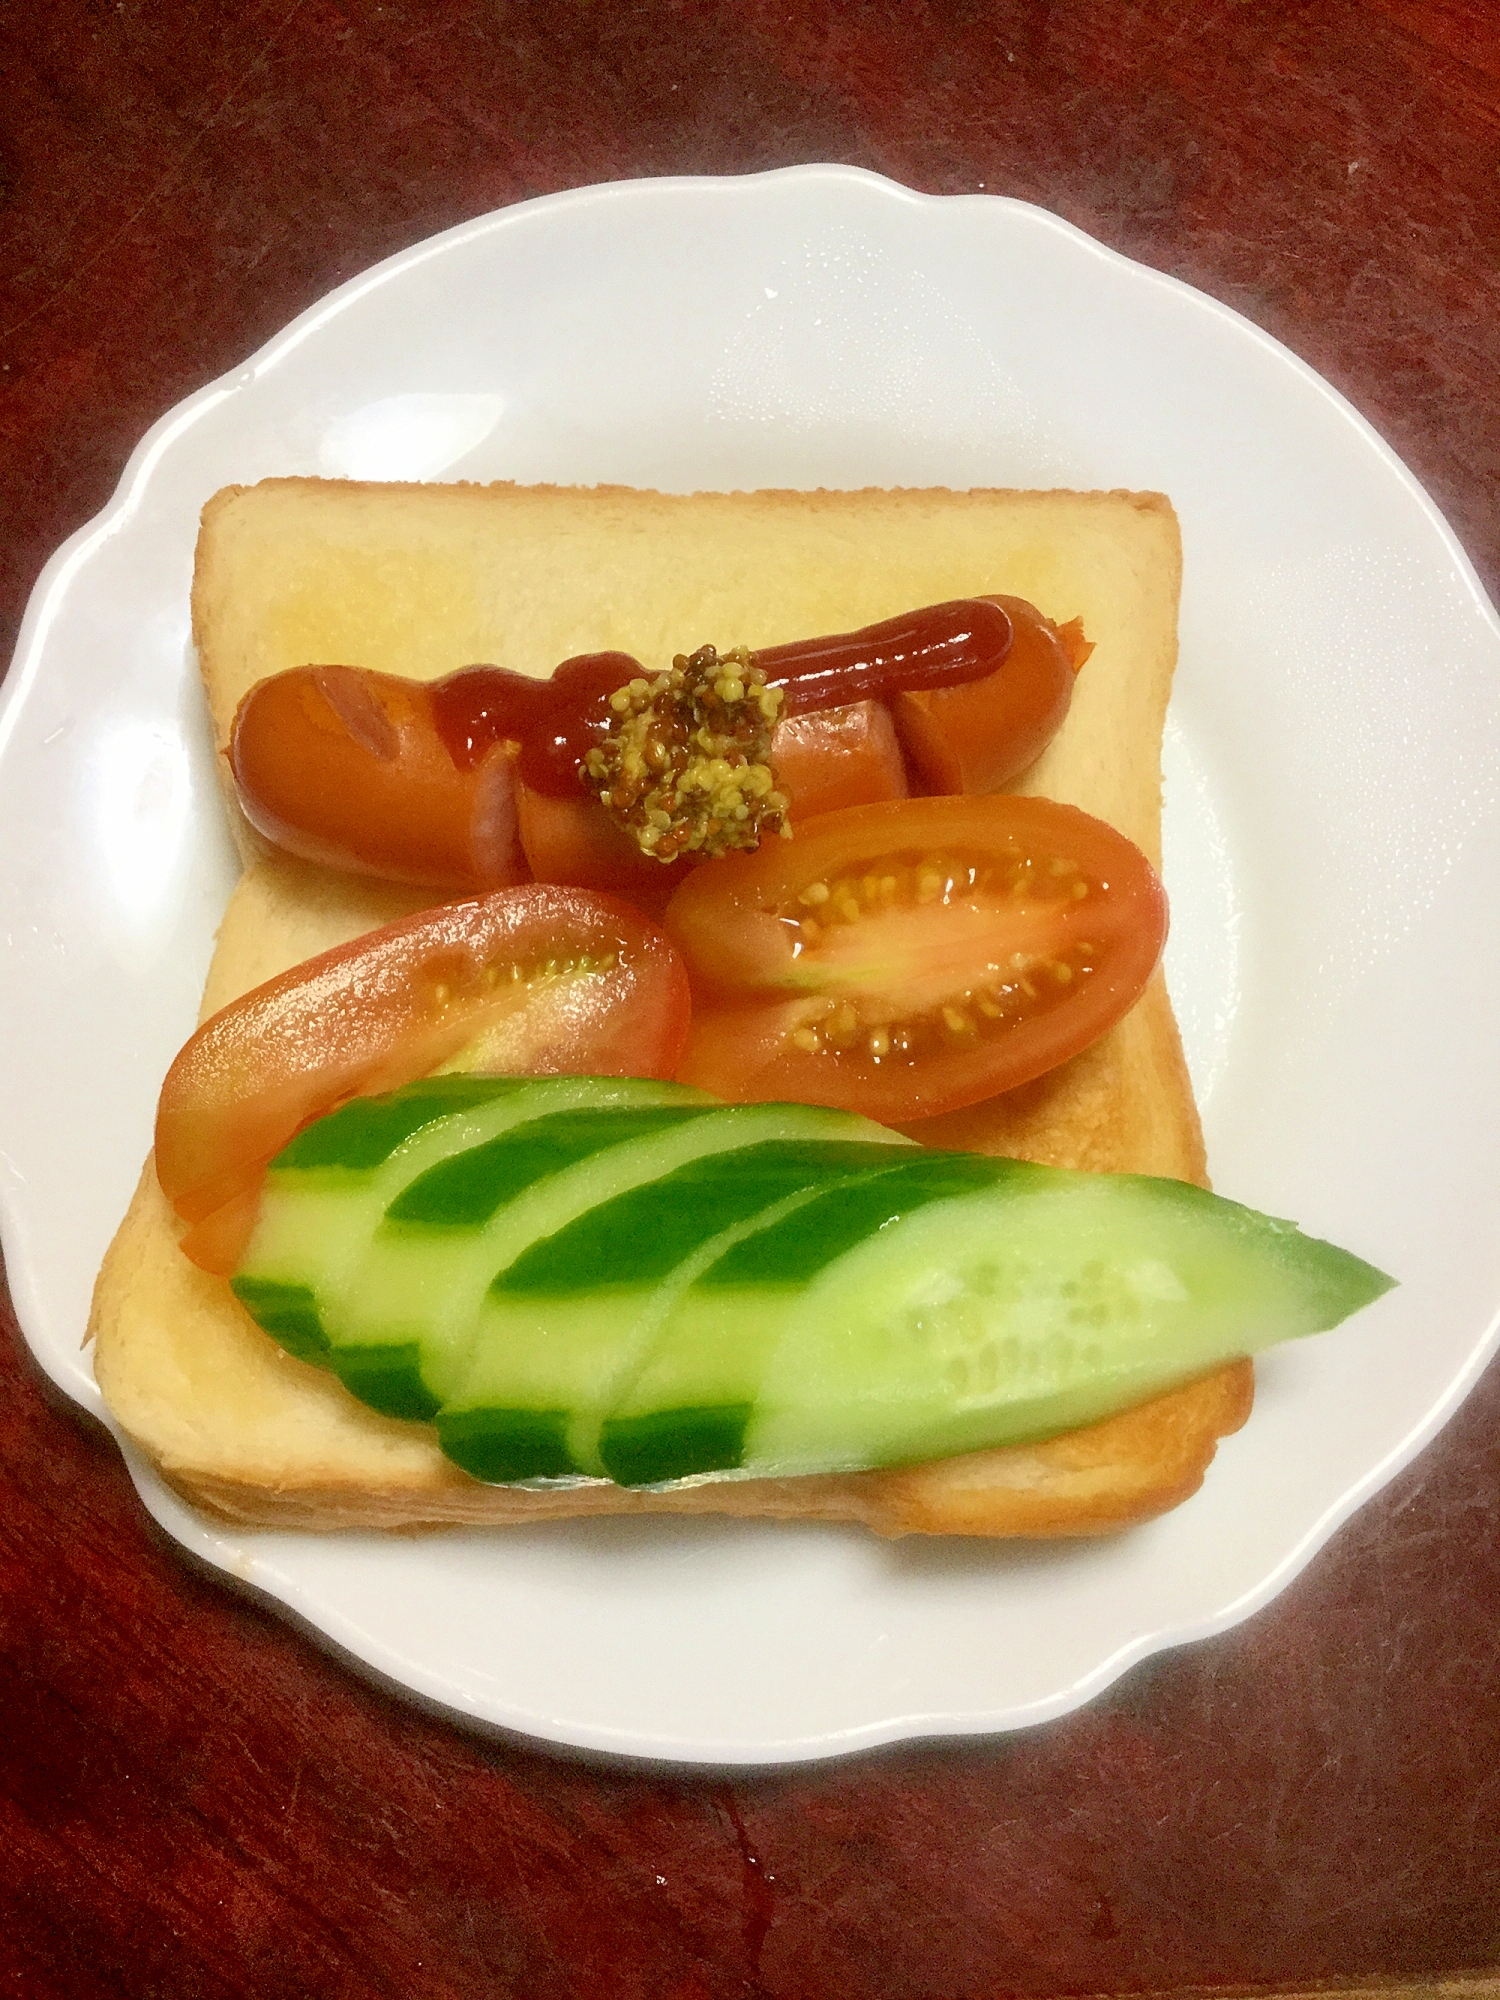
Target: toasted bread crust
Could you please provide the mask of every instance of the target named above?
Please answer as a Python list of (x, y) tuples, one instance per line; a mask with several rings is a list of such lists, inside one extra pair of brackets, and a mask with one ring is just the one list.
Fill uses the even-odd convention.
[[(223, 490), (205, 508), (193, 594), (194, 631), (219, 745), (225, 747), (237, 704), (257, 678), (291, 665), (336, 659), (428, 679), (482, 659), (542, 674), (568, 653), (618, 646), (650, 663), (703, 640), (765, 644), (868, 622), (922, 602), (998, 591), (1027, 596), (1060, 619), (1080, 614), (1096, 646), (1063, 729), (1019, 789), (1072, 802), (1108, 820), (1160, 861), (1160, 740), (1173, 669), (1180, 554), (1175, 518), (1161, 495), (915, 491), (664, 496), (618, 488), (396, 487), (285, 480)], [(544, 1491), (483, 1487), (442, 1458), (431, 1428), (384, 1419), (355, 1402), (332, 1376), (290, 1358), (257, 1329), (226, 1288), (180, 1256), (175, 1222), (149, 1164), (99, 1277), (90, 1327), (101, 1388), (117, 1417), (180, 1494), (227, 1518), (253, 1525), (408, 1528), (661, 1511), (858, 1522), (883, 1535), (1061, 1536), (1107, 1532), (1175, 1505), (1199, 1485), (1219, 1439), (1244, 1423), (1253, 1391), (1250, 1364), (1233, 1365), (1111, 1420), (1046, 1442), (881, 1472), (778, 1480), (725, 1480), (651, 1494), (598, 1483)], [(1167, 989), (1159, 972), (1126, 1020), (1068, 1065), (1000, 1100), (907, 1128), (920, 1141), (1103, 1171), (1152, 1172), (1207, 1183), (1201, 1135)], [(203, 1000), (205, 1015), (289, 965), (432, 900), (431, 893), (340, 876), (265, 850), (230, 801), (248, 867), (225, 915)]]
[(565, 1519), (664, 1513), (855, 1524), (891, 1540), (910, 1534), (987, 1538), (1063, 1539), (1110, 1533), (1168, 1511), (1200, 1489), (1216, 1441), (1246, 1422), (1253, 1402), (1253, 1365), (1246, 1360), (1116, 1418), (1033, 1447), (974, 1454), (908, 1469), (793, 1479), (732, 1481), (675, 1492), (632, 1491), (604, 1484), (557, 1494), (467, 1484), (439, 1492), (375, 1491), (358, 1484), (281, 1491), (167, 1465), (158, 1468), (180, 1497), (230, 1522), (259, 1527), (421, 1530), (444, 1526), (511, 1526)]

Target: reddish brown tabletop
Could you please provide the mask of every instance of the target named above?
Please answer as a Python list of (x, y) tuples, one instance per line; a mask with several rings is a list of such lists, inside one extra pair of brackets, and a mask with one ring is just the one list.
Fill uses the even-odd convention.
[[(26, 1996), (299, 1997), (923, 2000), (1435, 1978), (1500, 1966), (1500, 1375), (1493, 1371), (1448, 1430), (1267, 1610), (1232, 1634), (1144, 1665), (1082, 1714), (1028, 1734), (728, 1779), (615, 1770), (469, 1734), (359, 1680), (300, 1633), (196, 1571), (147, 1524), (109, 1439), (43, 1395), (8, 1314), (0, 1496), (0, 1990)], [(107, 500), (130, 448), (154, 419), (348, 275), (439, 228), (522, 197), (601, 179), (848, 160), (930, 191), (1020, 194), (1239, 308), (1320, 369), (1385, 433), (1447, 513), (1493, 594), (1500, 585), (1500, 18), (1486, 0), (1124, 0), (1067, 7), (1006, 0), (243, 0), (51, 0), (0, 19), (1, 658), (45, 556)]]

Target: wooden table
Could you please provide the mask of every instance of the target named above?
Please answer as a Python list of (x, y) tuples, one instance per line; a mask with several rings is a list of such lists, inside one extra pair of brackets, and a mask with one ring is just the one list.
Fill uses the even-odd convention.
[[(192, 1569), (146, 1522), (111, 1442), (42, 1392), (7, 1312), (0, 1459), (0, 1990), (25, 1996), (334, 1997), (908, 2000), (1450, 1978), (1500, 1964), (1500, 1382), (1494, 1370), (1438, 1441), (1266, 1611), (1226, 1637), (1147, 1664), (1081, 1714), (1024, 1735), (726, 1780), (614, 1770), (468, 1734), (360, 1681), (298, 1633)], [(927, 190), (1020, 194), (1237, 307), (1311, 361), (1381, 428), (1446, 511), (1493, 593), (1500, 584), (1500, 18), (1484, 0), (1114, 0), (1068, 7), (997, 0), (241, 0), (50, 0), (2, 20), (0, 658), (45, 556), (106, 501), (135, 440), (170, 404), (240, 359), (335, 282), (439, 228), (527, 195), (614, 177), (850, 160)]]

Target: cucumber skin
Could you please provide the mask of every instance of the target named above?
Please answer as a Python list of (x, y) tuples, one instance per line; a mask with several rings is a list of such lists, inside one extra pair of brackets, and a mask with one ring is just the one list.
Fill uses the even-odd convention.
[(497, 1423), (495, 1410), (441, 1412), (438, 1419), (439, 1438), (446, 1455), (474, 1478), (489, 1484), (520, 1484), (569, 1476), (576, 1471), (567, 1436), (570, 1414), (567, 1410), (508, 1411), (510, 1423)]
[(612, 1482), (625, 1487), (664, 1487), (680, 1481), (738, 1471), (744, 1463), (746, 1434), (754, 1411), (753, 1404), (745, 1402), (697, 1406), (680, 1406), (638, 1417), (611, 1419), (600, 1453)]
[(330, 1345), (316, 1295), (310, 1286), (258, 1278), (238, 1272), (229, 1281), (232, 1291), (260, 1327), (297, 1359), (327, 1365)]
[(405, 1140), (445, 1116), (516, 1095), (531, 1079), (456, 1075), (424, 1080), (379, 1098), (357, 1097), (299, 1132), (271, 1162), (269, 1171), (278, 1174), (310, 1172), (330, 1168), (366, 1173), (384, 1164)]
[[(642, 1184), (600, 1205), (550, 1237), (538, 1240), (493, 1282), (492, 1296), (549, 1300), (587, 1296), (611, 1285), (646, 1286), (663, 1282), (684, 1260), (733, 1223), (750, 1223), (792, 1191), (843, 1184), (851, 1173), (862, 1187), (865, 1173), (899, 1172), (906, 1163), (879, 1158), (888, 1149), (864, 1142), (767, 1140), (685, 1164), (656, 1182)], [(739, 1208), (746, 1196), (759, 1207)]]
[[(243, 1269), (230, 1283), (255, 1318), (297, 1357), (334, 1370), (360, 1399), (389, 1415), (433, 1422), (448, 1456), (478, 1479), (507, 1484), (605, 1470), (620, 1485), (867, 1469), (1032, 1440), (1098, 1420), (1245, 1353), (1337, 1324), (1394, 1282), (1350, 1253), (1187, 1183), (1134, 1175), (1100, 1176), (1012, 1161), (911, 1149), (871, 1174), (812, 1192), (769, 1228), (760, 1210), (695, 1277), (662, 1334), (607, 1409), (586, 1465), (569, 1442), (572, 1408), (446, 1406), (428, 1386), (415, 1342), (362, 1343), (353, 1328), (331, 1340), (313, 1288)], [(1121, 1339), (1105, 1301), (1090, 1308), (1098, 1337), (1068, 1331), (1076, 1302), (1023, 1355), (1008, 1391), (996, 1362), (991, 1392), (975, 1397), (910, 1374), (887, 1304), (899, 1278), (910, 1324), (921, 1327), (929, 1292), (956, 1326), (953, 1290), (998, 1227), (1003, 1256), (1025, 1269), (1025, 1237), (1043, 1211), (1065, 1213), (1103, 1210), (1102, 1244), (1110, 1243), (1121, 1215), (1138, 1217), (1139, 1233), (1094, 1261), (1130, 1307), (1141, 1271), (1167, 1304), (1189, 1303), (1190, 1332), (1163, 1355)], [(612, 1256), (657, 1280), (677, 1259), (668, 1238), (701, 1243), (713, 1233), (666, 1206), (653, 1233), (650, 1180), (616, 1202), (630, 1227), (594, 1249), (588, 1209), (556, 1239), (534, 1238), (491, 1292), (530, 1314), (535, 1336), (545, 1342), (548, 1296), (579, 1305), (609, 1289)], [(301, 1134), (275, 1164), (285, 1186), (329, 1187), (329, 1168), (377, 1166), (423, 1122), (524, 1087), (522, 1080), (436, 1078), (438, 1111), (415, 1102), (423, 1086), (351, 1107)], [(694, 1353), (693, 1314), (719, 1325), (717, 1357)], [(1003, 1320), (980, 1336), (977, 1352), (1019, 1351)], [(1152, 1247), (1158, 1234), (1172, 1243), (1206, 1303)], [(1212, 1304), (1225, 1289), (1213, 1274), (1239, 1266), (1227, 1318)], [(700, 1175), (707, 1198), (733, 1149)], [(959, 1381), (970, 1361), (955, 1350), (944, 1363)], [(901, 1266), (928, 1239), (914, 1282)], [(1046, 1272), (1022, 1306), (1048, 1294)]]
[(356, 1398), (381, 1414), (408, 1421), (431, 1422), (437, 1417), (442, 1403), (427, 1385), (422, 1371), (420, 1343), (412, 1341), (405, 1343), (342, 1343), (330, 1349), (326, 1363)]
[(383, 1228), (406, 1226), (461, 1230), (481, 1229), (504, 1206), (543, 1180), (579, 1164), (599, 1150), (701, 1118), (718, 1107), (665, 1105), (626, 1112), (572, 1112), (539, 1119), (427, 1169), (387, 1206)]

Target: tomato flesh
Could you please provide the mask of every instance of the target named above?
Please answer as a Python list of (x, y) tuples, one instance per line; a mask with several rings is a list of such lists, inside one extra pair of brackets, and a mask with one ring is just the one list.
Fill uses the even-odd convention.
[(1074, 808), (1039, 799), (1002, 796), (984, 799), (937, 798), (855, 808), (804, 823), (795, 840), (698, 870), (672, 900), (664, 923), (687, 959), (695, 1010), (679, 1077), (736, 1101), (794, 1100), (851, 1109), (893, 1123), (955, 1110), (1023, 1084), (1086, 1048), (1126, 1012), (1147, 982), (1166, 939), (1165, 893), (1145, 857), (1123, 835)]
[(311, 959), (246, 994), (206, 1022), (188, 1042), (169, 1070), (158, 1105), (154, 1161), (163, 1191), (190, 1228), (182, 1248), (207, 1270), (231, 1271), (253, 1224), (260, 1181), (267, 1163), (304, 1125), (354, 1096), (379, 1093), (445, 1068), (495, 1074), (672, 1076), (688, 1026), (689, 991), (681, 960), (660, 932), (623, 903), (575, 889), (529, 884), (416, 914)]

